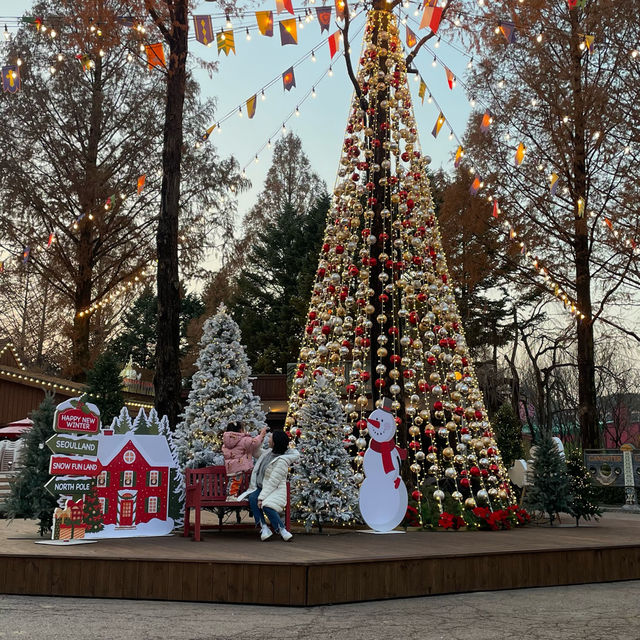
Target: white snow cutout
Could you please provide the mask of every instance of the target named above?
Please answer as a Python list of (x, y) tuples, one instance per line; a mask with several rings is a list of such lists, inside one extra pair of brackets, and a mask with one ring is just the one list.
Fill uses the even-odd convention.
[(124, 529), (112, 524), (105, 525), (102, 531), (95, 533), (86, 533), (84, 538), (90, 541), (95, 541), (99, 539), (114, 538), (143, 537), (158, 537), (171, 535), (174, 528), (174, 520), (168, 517), (167, 520), (153, 519), (148, 522), (137, 524), (134, 529)]
[(396, 425), (394, 417), (391, 412), (385, 409), (377, 409), (372, 412), (367, 420), (367, 426), (371, 439), (363, 461), (365, 478), (360, 489), (359, 501), (360, 511), (367, 525), (376, 532), (389, 532), (400, 524), (405, 516), (408, 503), (408, 497), (406, 487), (400, 475), (401, 457), (395, 442)]

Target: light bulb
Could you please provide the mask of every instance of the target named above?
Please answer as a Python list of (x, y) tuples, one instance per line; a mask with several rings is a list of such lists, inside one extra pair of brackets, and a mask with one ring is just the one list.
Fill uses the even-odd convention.
[(10, 40), (11, 36), (10, 32), (9, 32), (6, 23), (4, 26), (4, 33), (3, 33), (5, 41), (6, 41)]
[(328, 74), (330, 77), (334, 75), (333, 74), (332, 66), (330, 66), (329, 69)]
[(432, 63), (432, 66), (435, 67), (436, 67), (437, 63), (437, 58), (434, 56)]
[(295, 115), (298, 117), (300, 116), (300, 112), (298, 106), (297, 106), (295, 111)]
[(315, 52), (312, 50), (311, 58), (312, 62), (316, 62)]
[(312, 98), (316, 98), (317, 93), (316, 95), (315, 87), (312, 88), (312, 92), (311, 94)]
[(261, 93), (261, 100), (264, 101), (266, 100), (266, 96), (264, 90), (264, 88)]
[(251, 36), (249, 32), (248, 27), (246, 30), (246, 40), (249, 41), (251, 40)]

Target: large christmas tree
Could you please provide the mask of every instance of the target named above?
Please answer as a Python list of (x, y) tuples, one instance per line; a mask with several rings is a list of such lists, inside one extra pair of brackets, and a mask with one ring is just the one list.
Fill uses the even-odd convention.
[[(367, 412), (382, 403), (383, 396), (390, 397), (398, 426), (397, 442), (410, 451), (404, 479), (417, 488), (430, 481), (470, 508), (477, 505), (498, 509), (512, 504), (510, 487), (469, 354), (443, 249), (426, 171), (430, 159), (421, 151), (407, 77), (407, 68), (395, 16), (376, 1), (377, 10), (369, 12), (357, 81), (362, 95), (355, 94), (347, 126), (333, 200), (317, 270), (286, 423), (287, 428), (304, 436), (305, 426), (302, 411), (314, 377), (322, 373), (342, 399), (355, 448), (361, 452), (367, 447)], [(355, 465), (361, 465), (362, 455), (355, 455)]]
[(249, 378), (251, 372), (244, 349), (240, 341), (240, 330), (222, 304), (216, 314), (205, 322), (200, 343), (201, 350), (196, 363), (197, 370), (194, 374), (186, 408), (174, 436), (180, 467), (199, 467), (222, 464), (222, 434), (230, 423), (241, 424), (248, 433), (265, 427), (265, 415), (260, 406), (260, 400), (253, 392)]
[(333, 389), (323, 377), (317, 377), (312, 392), (300, 411), (299, 422), (303, 434), (299, 445), (301, 460), (294, 468), (291, 481), (292, 503), (292, 518), (303, 523), (308, 532), (315, 524), (322, 530), (323, 525), (348, 523), (356, 518), (358, 506), (358, 493), (349, 455), (345, 449), (343, 432), (346, 424), (346, 417), (339, 399)]

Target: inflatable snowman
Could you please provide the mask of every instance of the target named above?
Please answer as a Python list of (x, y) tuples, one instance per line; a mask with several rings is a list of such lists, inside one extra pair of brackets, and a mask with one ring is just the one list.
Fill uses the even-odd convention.
[(381, 408), (373, 411), (367, 420), (367, 425), (370, 438), (369, 447), (365, 453), (363, 462), (365, 478), (361, 486), (359, 496), (359, 505), (362, 516), (371, 529), (381, 532), (390, 531), (400, 524), (406, 514), (408, 499), (406, 487), (400, 475), (402, 452), (395, 444), (396, 423), (393, 415), (388, 408)]

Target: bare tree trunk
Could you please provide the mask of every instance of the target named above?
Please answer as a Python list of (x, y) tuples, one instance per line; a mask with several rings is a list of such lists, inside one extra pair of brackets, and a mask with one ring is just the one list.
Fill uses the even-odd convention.
[(169, 56), (163, 151), (163, 178), (161, 190), (161, 205), (156, 238), (158, 267), (157, 276), (158, 311), (155, 383), (155, 404), (160, 415), (167, 415), (172, 428), (176, 426), (181, 405), (181, 377), (179, 357), (180, 328), (179, 323), (180, 301), (180, 289), (178, 259), (178, 238), (181, 168), (183, 137), (183, 114), (186, 80), (186, 63), (188, 48), (187, 0), (175, 0), (172, 9), (172, 22), (164, 38), (169, 46)]
[(78, 197), (83, 216), (79, 222), (79, 233), (76, 251), (77, 267), (74, 300), (74, 314), (72, 361), (68, 372), (73, 380), (83, 381), (90, 364), (90, 333), (91, 315), (79, 313), (91, 306), (92, 299), (94, 258), (93, 253), (93, 234), (90, 214), (95, 213), (97, 198), (97, 162), (103, 112), (102, 60), (98, 56), (95, 61), (92, 89), (90, 127), (87, 143), (84, 187)]
[[(586, 189), (585, 108), (582, 84), (582, 54), (580, 48), (579, 26), (575, 9), (570, 11), (572, 33), (571, 38), (571, 53), (573, 65), (572, 88), (574, 127), (574, 137), (573, 160), (575, 212), (574, 224), (575, 234), (576, 301), (580, 312), (584, 315), (584, 319), (577, 321), (578, 413), (583, 448), (599, 448), (600, 436), (597, 420), (594, 341), (591, 294), (591, 285), (588, 219), (586, 210), (587, 196)], [(579, 199), (583, 203), (581, 215), (579, 215), (578, 204)]]

